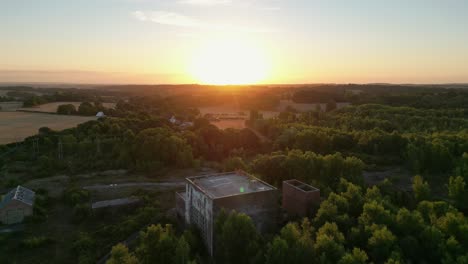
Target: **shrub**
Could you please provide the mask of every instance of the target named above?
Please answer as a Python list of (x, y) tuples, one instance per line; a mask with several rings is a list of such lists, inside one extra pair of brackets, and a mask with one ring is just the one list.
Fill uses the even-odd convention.
[(34, 236), (24, 239), (21, 243), (21, 244), (23, 247), (31, 249), (32, 248), (37, 248), (45, 245), (54, 241), (52, 239), (45, 236)]

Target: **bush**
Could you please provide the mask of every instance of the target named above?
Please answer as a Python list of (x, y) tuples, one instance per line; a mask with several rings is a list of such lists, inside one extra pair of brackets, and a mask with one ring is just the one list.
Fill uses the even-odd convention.
[(224, 161), (223, 166), (223, 170), (226, 171), (243, 170), (247, 170), (247, 166), (241, 157), (232, 157)]
[(75, 223), (79, 223), (83, 221), (92, 215), (92, 210), (89, 204), (83, 203), (76, 205), (73, 210), (73, 220)]
[(54, 241), (52, 239), (45, 236), (34, 236), (24, 239), (21, 243), (21, 244), (23, 247), (31, 249), (32, 248), (37, 248), (45, 245)]
[(96, 253), (96, 243), (95, 239), (91, 237), (88, 233), (80, 233), (75, 241), (72, 246), (72, 250), (74, 254), (78, 257), (77, 262), (80, 263), (95, 263)]
[(57, 109), (57, 114), (68, 115), (72, 115), (77, 113), (76, 107), (72, 104), (62, 104), (64, 105), (59, 105)]
[(66, 203), (71, 206), (76, 206), (76, 205), (88, 202), (90, 198), (89, 191), (82, 189), (78, 187), (70, 187), (66, 189), (65, 189), (63, 193), (63, 198)]

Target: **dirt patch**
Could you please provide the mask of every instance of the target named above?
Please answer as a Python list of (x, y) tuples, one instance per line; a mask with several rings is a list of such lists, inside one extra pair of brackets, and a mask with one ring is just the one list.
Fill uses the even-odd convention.
[(372, 186), (378, 184), (382, 182), (386, 179), (390, 180), (395, 186), (402, 190), (408, 191), (412, 190), (412, 177), (411, 173), (407, 170), (403, 168), (399, 167), (390, 167), (383, 170), (375, 171), (364, 171), (363, 176), (366, 184)]

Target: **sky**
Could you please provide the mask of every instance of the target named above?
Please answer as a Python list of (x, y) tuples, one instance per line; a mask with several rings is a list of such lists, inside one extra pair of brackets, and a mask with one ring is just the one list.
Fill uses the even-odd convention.
[(231, 82), (278, 83), (468, 83), (468, 0), (354, 0), (143, 0), (0, 0), (0, 82), (130, 83), (140, 84)]

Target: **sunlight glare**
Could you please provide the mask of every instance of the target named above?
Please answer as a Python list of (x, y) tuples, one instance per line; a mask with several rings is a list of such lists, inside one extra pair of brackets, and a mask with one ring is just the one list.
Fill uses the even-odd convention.
[(253, 44), (236, 40), (234, 41), (220, 40), (222, 41), (213, 41), (205, 45), (197, 51), (190, 65), (190, 74), (199, 82), (206, 84), (224, 85), (247, 84), (255, 84), (265, 80), (268, 72), (268, 64), (262, 50)]

